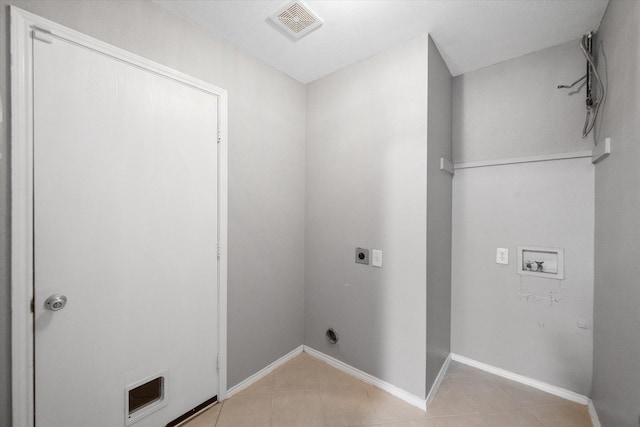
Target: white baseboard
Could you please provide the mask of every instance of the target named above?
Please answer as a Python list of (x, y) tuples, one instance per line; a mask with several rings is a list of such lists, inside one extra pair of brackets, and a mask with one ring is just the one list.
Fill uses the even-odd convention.
[(426, 401), (423, 399), (367, 373), (359, 370), (343, 362), (307, 346), (304, 346), (304, 352), (316, 358), (325, 362), (339, 370), (377, 387), (386, 392), (414, 406), (426, 411)]
[(592, 400), (590, 398), (589, 401), (588, 406), (588, 410), (593, 426), (594, 427), (602, 427), (594, 405)]
[(246, 379), (238, 384), (230, 388), (227, 392), (227, 398), (228, 398), (248, 387), (272, 372), (277, 368), (303, 352), (304, 345), (301, 345), (296, 348)]
[(436, 395), (439, 388), (445, 376), (451, 361), (451, 354), (449, 354), (443, 364), (427, 396), (426, 401), (426, 405), (428, 406)]
[(450, 359), (476, 368), (523, 384), (574, 402), (585, 405), (588, 405), (590, 401), (589, 397), (580, 394), (575, 392), (540, 381), (517, 374), (462, 356), (452, 353)]

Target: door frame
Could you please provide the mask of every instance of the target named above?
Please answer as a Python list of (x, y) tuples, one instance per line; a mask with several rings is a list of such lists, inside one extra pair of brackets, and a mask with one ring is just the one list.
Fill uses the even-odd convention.
[(228, 186), (228, 158), (227, 91), (220, 88), (55, 23), (14, 6), (10, 6), (11, 47), (11, 255), (12, 409), (13, 426), (34, 426), (35, 418), (34, 322), (32, 310), (34, 285), (33, 277), (33, 104), (33, 37), (46, 40), (62, 39), (130, 64), (142, 69), (216, 96), (218, 100), (218, 135), (212, 135), (212, 143), (217, 139), (218, 153), (218, 304), (218, 358), (219, 374), (218, 401), (225, 400), (227, 391), (227, 258)]

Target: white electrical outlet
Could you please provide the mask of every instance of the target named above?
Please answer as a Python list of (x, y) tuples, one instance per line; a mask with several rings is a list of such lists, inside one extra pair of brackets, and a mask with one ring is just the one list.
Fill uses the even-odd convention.
[(505, 248), (497, 248), (496, 257), (496, 263), (501, 264), (507, 264), (509, 263), (508, 258), (509, 250)]

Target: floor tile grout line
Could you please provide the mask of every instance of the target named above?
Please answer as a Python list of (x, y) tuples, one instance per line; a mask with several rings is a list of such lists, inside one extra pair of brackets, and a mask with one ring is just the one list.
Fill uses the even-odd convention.
[(549, 426), (545, 421), (541, 419), (535, 414), (528, 409), (525, 410), (529, 413), (537, 420), (543, 425), (546, 427), (552, 427), (554, 426)]
[[(324, 408), (322, 402), (322, 397), (319, 393), (317, 396), (318, 400), (320, 403), (320, 412), (322, 419), (322, 425), (326, 427), (326, 418), (324, 412)], [(318, 386), (318, 390), (315, 390), (317, 394), (319, 389), (320, 384), (317, 367), (314, 365), (311, 366), (314, 371), (316, 379), (316, 385)]]
[[(269, 425), (272, 427), (273, 425), (274, 411), (274, 407), (275, 393), (271, 393), (271, 403), (270, 420)], [(274, 388), (275, 386), (275, 376), (274, 378)]]
[(224, 403), (224, 401), (220, 402), (219, 401), (220, 408), (217, 414), (213, 424), (214, 427), (217, 425), (220, 415), (221, 414)]

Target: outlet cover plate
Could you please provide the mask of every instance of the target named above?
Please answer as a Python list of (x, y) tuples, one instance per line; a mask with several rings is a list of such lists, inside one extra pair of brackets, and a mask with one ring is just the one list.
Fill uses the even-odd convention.
[(372, 266), (381, 268), (382, 266), (382, 251), (380, 250), (373, 249), (372, 252)]
[(508, 264), (509, 262), (509, 250), (506, 248), (497, 248), (496, 257), (496, 263), (501, 264)]

